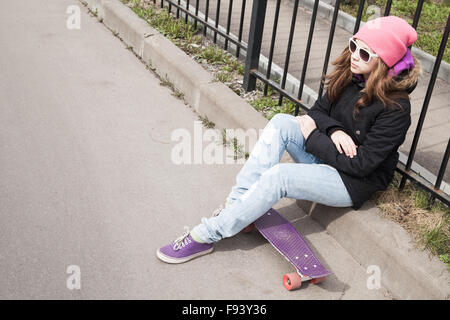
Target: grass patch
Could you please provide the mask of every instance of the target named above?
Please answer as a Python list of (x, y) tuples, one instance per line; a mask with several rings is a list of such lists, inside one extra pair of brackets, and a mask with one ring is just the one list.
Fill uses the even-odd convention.
[[(295, 110), (295, 104), (287, 99), (283, 99), (282, 105), (278, 106), (279, 95), (272, 90), (269, 85), (267, 96), (263, 96), (263, 85), (258, 81), (257, 89), (248, 95), (245, 94), (242, 86), (245, 67), (243, 63), (237, 59), (230, 53), (224, 50), (215, 44), (209, 42), (201, 35), (201, 28), (195, 28), (193, 23), (189, 22), (186, 24), (184, 19), (178, 19), (166, 9), (162, 9), (149, 1), (137, 0), (121, 0), (127, 5), (140, 17), (182, 49), (209, 71), (214, 74), (213, 81), (222, 82), (232, 89), (236, 94), (241, 96), (245, 99), (258, 111), (260, 111), (269, 121), (276, 113), (286, 113), (293, 114)], [(172, 87), (170, 83), (167, 78), (161, 80), (161, 84)]]
[[(268, 86), (267, 91), (267, 96), (264, 95), (264, 83), (258, 80), (257, 83), (254, 98), (249, 100), (249, 102), (253, 107), (255, 109), (263, 114), (266, 119), (270, 120), (276, 113), (285, 113), (293, 115), (294, 114), (296, 105), (293, 102), (286, 98), (284, 98), (282, 103), (283, 104), (279, 105), (279, 93), (270, 86)], [(299, 115), (307, 114), (301, 109), (299, 109)], [(274, 82), (279, 82), (279, 79), (274, 78)]]
[(131, 8), (138, 16), (147, 21), (149, 25), (156, 29), (167, 38), (173, 41), (179, 39), (185, 39), (189, 40), (189, 43), (198, 43), (202, 40), (200, 36), (195, 37), (195, 35), (198, 31), (192, 23), (188, 22), (187, 25), (182, 19), (177, 19), (168, 13), (168, 11), (157, 7), (148, 1), (134, 0), (120, 0), (125, 4)]
[(176, 89), (175, 88), (173, 84), (168, 77), (166, 73), (165, 77), (161, 77), (160, 80), (160, 85), (163, 86), (169, 87), (172, 90)]
[(202, 121), (202, 125), (207, 128), (215, 128), (215, 123), (209, 120), (207, 116), (204, 117), (200, 115), (198, 116), (201, 121)]
[[(294, 114), (295, 108), (295, 104), (289, 101), (283, 100), (284, 101), (280, 107), (278, 104), (279, 99), (278, 96), (272, 97), (274, 96), (266, 96), (261, 96), (254, 100), (249, 102), (253, 107), (260, 112), (269, 120), (277, 113), (283, 113)], [(261, 94), (262, 95), (262, 91)]]
[(381, 210), (382, 214), (386, 217), (402, 225), (414, 239), (417, 247), (428, 250), (446, 264), (450, 271), (449, 257), (450, 251), (450, 211), (449, 207), (438, 201), (429, 207), (427, 193), (412, 183), (407, 182), (403, 191), (399, 192), (397, 187), (401, 179), (401, 175), (397, 171), (391, 184), (385, 192), (376, 192), (371, 198)]
[(236, 160), (240, 158), (245, 157), (247, 160), (249, 156), (249, 152), (244, 152), (244, 146), (238, 142), (237, 138), (235, 137), (231, 138), (227, 138), (226, 131), (226, 129), (222, 129), (222, 144), (225, 146), (233, 148), (233, 159)]

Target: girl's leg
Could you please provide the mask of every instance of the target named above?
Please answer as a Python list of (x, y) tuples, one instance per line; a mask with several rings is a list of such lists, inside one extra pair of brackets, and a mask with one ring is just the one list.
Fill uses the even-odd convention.
[(253, 184), (241, 197), (232, 204), (224, 209), (218, 216), (210, 218), (202, 218), (202, 222), (191, 231), (204, 242), (211, 243), (236, 234), (265, 213), (283, 197), (307, 200), (337, 207), (346, 207), (354, 205), (336, 169), (328, 165), (324, 164), (282, 163), (278, 163), (261, 175), (260, 179)]
[(226, 205), (228, 206), (239, 198), (260, 178), (261, 174), (272, 167), (279, 162), (285, 150), (287, 151), (296, 162), (308, 164), (317, 163), (322, 163), (324, 162), (311, 154), (306, 152), (304, 144), (305, 140), (301, 132), (299, 123), (294, 116), (287, 114), (276, 114), (267, 124), (247, 160), (236, 177), (236, 185), (232, 187), (230, 194), (226, 197)]
[[(236, 183), (227, 199), (229, 205), (222, 210), (219, 215), (208, 219), (203, 218), (201, 223), (192, 230), (173, 242), (157, 250), (157, 256), (163, 261), (171, 263), (179, 263), (188, 261), (196, 257), (209, 253), (214, 249), (212, 243), (226, 237), (231, 237), (265, 213), (283, 197), (288, 197), (319, 202), (332, 206), (351, 206), (352, 202), (338, 173), (335, 169), (325, 164), (319, 159), (305, 151), (304, 140), (298, 121), (293, 116), (285, 114), (278, 114), (271, 119), (264, 129), (249, 158), (240, 171), (236, 179)], [(286, 149), (297, 163), (279, 163), (282, 155)]]

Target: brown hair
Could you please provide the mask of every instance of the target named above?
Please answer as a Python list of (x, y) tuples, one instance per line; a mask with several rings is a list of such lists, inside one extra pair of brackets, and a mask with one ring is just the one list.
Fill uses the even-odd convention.
[[(388, 74), (389, 68), (380, 58), (377, 64), (370, 74), (365, 86), (360, 92), (364, 95), (355, 103), (353, 115), (354, 119), (359, 115), (360, 109), (369, 105), (376, 99), (380, 100), (386, 109), (386, 105), (394, 109), (394, 104), (399, 106), (402, 109), (401, 105), (395, 100), (400, 98), (409, 99), (409, 95), (406, 89), (415, 84), (422, 72), (420, 61), (413, 55), (415, 67), (403, 78), (397, 77), (392, 77)], [(346, 46), (338, 58), (331, 63), (336, 66), (333, 72), (324, 76), (322, 83), (328, 87), (328, 97), (331, 102), (338, 100), (345, 87), (351, 83), (353, 75), (350, 68), (351, 53)]]

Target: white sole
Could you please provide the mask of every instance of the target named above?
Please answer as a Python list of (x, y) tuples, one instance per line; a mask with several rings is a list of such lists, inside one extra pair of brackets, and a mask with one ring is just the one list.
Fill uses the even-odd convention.
[(214, 247), (211, 247), (210, 249), (203, 251), (200, 252), (185, 258), (173, 258), (168, 256), (161, 253), (159, 249), (156, 252), (157, 257), (164, 262), (173, 264), (177, 264), (186, 262), (198, 257), (204, 255), (211, 253), (214, 249)]

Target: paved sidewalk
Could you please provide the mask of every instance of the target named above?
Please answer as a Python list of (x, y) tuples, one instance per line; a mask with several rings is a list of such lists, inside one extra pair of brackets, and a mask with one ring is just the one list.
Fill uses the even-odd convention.
[[(449, 139), (450, 125), (450, 84), (438, 78), (436, 82), (417, 148), (415, 159), (417, 163), (426, 168), (433, 174), (437, 175)], [(331, 25), (332, 22), (317, 15), (313, 39), (305, 81), (305, 85), (318, 92)], [(300, 80), (312, 14), (312, 10), (307, 10), (299, 6), (296, 23), (288, 72), (296, 78)], [(284, 67), (294, 4), (293, 1), (283, 0), (281, 3), (273, 61), (277, 66)], [(431, 73), (424, 72), (414, 92), (410, 95), (412, 108), (412, 124), (408, 132), (405, 142), (398, 150), (408, 155), (424, 100)], [(269, 56), (276, 4), (276, 0), (268, 0), (261, 53), (265, 56)], [(351, 33), (337, 26), (335, 30), (334, 39), (328, 66), (328, 73), (334, 69), (332, 62), (348, 44)], [(239, 29), (242, 0), (234, 0), (230, 32), (238, 36)], [(251, 15), (252, 1), (247, 1), (242, 39), (247, 42)], [(221, 26), (226, 27), (228, 12), (229, 1), (221, 1), (219, 22)], [(209, 19), (216, 20), (217, 0), (210, 0)], [(444, 176), (444, 181), (450, 182), (450, 170), (447, 170)], [(205, 12), (205, 2), (200, 1), (200, 12)]]
[[(193, 226), (223, 202), (241, 165), (175, 165), (171, 160), (172, 149), (178, 142), (171, 141), (171, 132), (183, 127), (193, 134), (196, 115), (166, 88), (159, 85), (159, 80), (102, 24), (86, 13), (86, 9), (76, 0), (2, 1), (0, 12), (0, 72), (4, 80), (0, 84), (0, 299), (107, 299), (111, 298), (166, 299), (387, 299), (390, 295), (383, 289), (369, 290), (366, 285), (369, 275), (342, 247), (311, 219), (301, 214), (293, 199), (283, 199), (275, 207), (295, 223), (334, 274), (325, 283), (293, 292), (286, 292), (281, 283), (282, 274), (293, 271), (288, 263), (258, 234), (241, 235), (219, 242), (214, 253), (186, 264), (176, 266), (164, 264), (155, 258), (155, 249), (181, 235), (184, 225)], [(81, 30), (66, 29), (67, 9), (71, 4), (81, 7)], [(79, 266), (81, 273), (81, 290), (68, 290), (66, 283), (70, 275), (66, 271), (70, 265)]]

